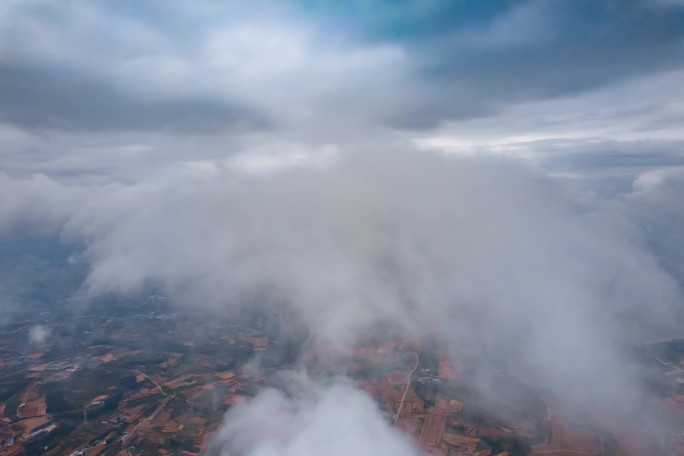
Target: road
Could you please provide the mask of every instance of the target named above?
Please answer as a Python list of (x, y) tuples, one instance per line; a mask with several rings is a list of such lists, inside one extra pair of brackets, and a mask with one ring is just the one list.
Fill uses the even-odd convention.
[(165, 396), (168, 395), (158, 383), (153, 380), (153, 379), (143, 372), (139, 370), (132, 370), (132, 372), (136, 372), (143, 376), (155, 385), (159, 390), (161, 394)]
[(670, 362), (667, 362), (662, 360), (655, 356), (651, 355), (648, 356), (661, 364), (665, 366), (673, 368), (680, 372), (684, 372), (684, 369)]
[(585, 455), (596, 456), (597, 453), (593, 452), (582, 452), (570, 450), (566, 450), (559, 449), (555, 450), (545, 450), (547, 451), (541, 450), (535, 450), (535, 454), (548, 454), (561, 453), (577, 455)]
[(175, 396), (171, 396), (163, 400), (161, 404), (156, 408), (152, 414), (147, 417), (140, 420), (134, 428), (130, 431), (129, 435), (122, 440), (122, 444), (125, 448), (126, 443), (130, 440), (140, 425), (145, 421), (152, 421), (156, 416), (166, 405), (171, 399), (175, 398)]
[(413, 374), (417, 368), (419, 363), (419, 358), (418, 354), (412, 351), (408, 351), (408, 353), (412, 353), (416, 358), (415, 363), (413, 369), (409, 373), (407, 379), (407, 384), (405, 389), (401, 400), (395, 416), (394, 425), (396, 426), (401, 411), (408, 391), (410, 387), (411, 383), (411, 378)]
[(133, 435), (141, 424), (145, 421), (152, 421), (156, 416), (161, 409), (172, 399), (176, 397), (175, 395), (170, 395), (164, 391), (162, 387), (155, 381), (145, 373), (139, 370), (131, 370), (134, 372), (138, 373), (143, 376), (155, 385), (163, 396), (170, 396), (164, 400), (156, 410), (149, 416), (139, 421), (137, 425), (132, 429), (128, 436), (127, 436), (122, 440), (122, 444), (125, 448), (126, 443), (131, 439)]

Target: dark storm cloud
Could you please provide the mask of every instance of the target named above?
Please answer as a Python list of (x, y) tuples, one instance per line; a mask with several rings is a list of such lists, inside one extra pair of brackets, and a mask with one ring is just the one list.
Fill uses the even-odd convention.
[(539, 155), (540, 161), (546, 169), (583, 173), (610, 172), (629, 171), (630, 179), (634, 176), (651, 169), (659, 168), (684, 166), (684, 141), (652, 140), (622, 141), (606, 140), (601, 141), (581, 140), (545, 140), (530, 144), (529, 149), (544, 153)]
[(370, 40), (400, 42), (410, 54), (414, 67), (414, 74), (425, 86), (424, 98), (393, 121), (404, 127), (428, 127), (445, 118), (465, 118), (487, 114), (498, 106), (524, 100), (564, 96), (596, 88), (626, 78), (679, 67), (684, 60), (684, 4), (672, 2), (640, 1), (597, 1), (583, 0), (566, 2), (516, 1), (473, 2), (469, 1), (342, 2), (333, 8), (321, 8), (319, 2), (306, 2), (310, 8), (325, 16), (330, 11), (341, 14), (353, 30), (363, 32)]
[(126, 93), (105, 81), (80, 73), (55, 69), (16, 67), (0, 64), (0, 120), (28, 127), (46, 127), (71, 130), (163, 130), (185, 133), (208, 133), (233, 129), (267, 129), (270, 123), (266, 116), (248, 108), (208, 98), (147, 98)]

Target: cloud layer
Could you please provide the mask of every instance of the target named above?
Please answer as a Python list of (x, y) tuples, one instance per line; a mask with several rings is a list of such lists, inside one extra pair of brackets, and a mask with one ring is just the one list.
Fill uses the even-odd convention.
[[(415, 153), (353, 155), (323, 167), (296, 167), (270, 174), (248, 175), (226, 169), (145, 185), (115, 186), (90, 197), (63, 222), (63, 240), (87, 246), (80, 259), (90, 265), (84, 288), (90, 295), (112, 292), (136, 293), (154, 285), (180, 304), (219, 312), (249, 304), (250, 296), (291, 306), (314, 334), (314, 342), (352, 343), (362, 330), (387, 321), (411, 335), (437, 334), (455, 344), (476, 343), (503, 359), (510, 358), (534, 377), (569, 391), (606, 400), (623, 400), (638, 391), (615, 386), (615, 371), (629, 384), (632, 373), (616, 349), (615, 338), (621, 338), (625, 321), (643, 318), (675, 323), (681, 298), (678, 270), (667, 266), (680, 259), (673, 242), (658, 245), (645, 221), (651, 219), (642, 202), (651, 193), (663, 200), (659, 210), (681, 219), (681, 209), (666, 197), (670, 181), (645, 175), (635, 185), (638, 191), (622, 200), (580, 199), (528, 167), (502, 160), (451, 158)], [(663, 185), (647, 191), (646, 182)], [(648, 336), (645, 329), (632, 340)]]

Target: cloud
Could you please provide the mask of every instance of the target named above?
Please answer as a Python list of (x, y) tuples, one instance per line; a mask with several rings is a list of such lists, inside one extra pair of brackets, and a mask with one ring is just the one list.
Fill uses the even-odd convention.
[[(677, 89), (684, 78), (684, 73), (680, 70), (649, 77), (637, 78), (578, 95), (526, 102), (507, 107), (492, 116), (459, 121), (446, 122), (438, 128), (420, 135), (426, 138), (442, 138), (442, 148), (449, 148), (448, 138), (461, 149), (489, 147), (496, 150), (508, 145), (510, 150), (527, 142), (549, 140), (595, 140), (599, 139), (619, 141), (651, 140), (684, 140), (681, 130), (676, 128), (684, 114), (681, 101), (682, 97)], [(546, 151), (540, 148), (538, 155), (543, 158)]]
[(381, 415), (376, 405), (369, 396), (355, 388), (350, 382), (341, 379), (322, 385), (304, 377), (295, 378), (288, 395), (273, 389), (265, 390), (247, 404), (238, 404), (229, 410), (222, 427), (209, 445), (209, 454), (224, 456), (306, 456), (324, 453), (336, 456), (350, 455), (369, 456), (384, 455), (417, 456), (418, 452), (401, 433), (390, 426), (389, 420)]
[(104, 81), (90, 78), (78, 73), (55, 74), (45, 69), (0, 67), (1, 82), (4, 89), (0, 94), (0, 102), (4, 107), (1, 113), (2, 121), (32, 128), (43, 128), (94, 131), (118, 129), (123, 130), (164, 130), (183, 133), (210, 133), (232, 129), (263, 129), (270, 125), (266, 116), (234, 103), (201, 97), (184, 98), (180, 97), (161, 97), (145, 99), (117, 88)]
[(255, 150), (312, 150), (335, 148), (340, 151), (382, 149), (443, 137), (462, 149), (495, 151), (536, 160), (552, 148), (528, 143), (533, 138), (562, 142), (569, 139), (614, 141), (656, 139), (676, 140), (681, 110), (676, 95), (681, 79), (681, 31), (673, 21), (682, 8), (676, 4), (653, 6), (648, 2), (575, 2), (567, 5), (533, 1), (503, 2), (383, 2), (372, 6), (359, 1), (340, 4), (299, 2), (251, 4), (203, 1), (191, 5), (152, 2), (147, 5), (74, 2), (58, 6), (38, 0), (6, 3), (0, 23), (0, 105), (0, 158), (4, 171), (16, 176), (43, 174), (62, 183), (140, 181), (193, 162), (220, 161)]
[[(0, 36), (6, 37), (0, 49), (0, 80), (9, 90), (3, 91), (1, 116), (4, 121), (32, 127), (46, 127), (71, 130), (168, 130), (189, 133), (219, 132), (231, 128), (241, 131), (259, 130), (285, 124), (303, 128), (302, 122), (314, 125), (319, 114), (325, 113), (326, 121), (320, 123), (319, 130), (333, 123), (358, 125), (357, 118), (380, 118), (402, 98), (391, 81), (399, 81), (404, 56), (400, 48), (390, 45), (354, 46), (336, 38), (334, 30), (325, 31), (286, 8), (247, 8), (234, 2), (219, 5), (208, 2), (198, 6), (183, 19), (198, 27), (183, 31), (182, 44), (177, 29), (165, 27), (159, 16), (171, 14), (170, 20), (179, 20), (177, 15), (188, 8), (160, 9), (158, 5), (150, 7), (152, 18), (142, 16), (137, 8), (112, 10), (107, 6), (77, 2), (57, 8), (44, 2), (33, 1), (8, 6), (6, 15), (13, 19), (0, 23)], [(383, 81), (368, 79), (367, 74), (383, 75)], [(14, 38), (19, 32), (26, 38), (18, 41)]]
[[(575, 193), (522, 163), (488, 157), (461, 157), (397, 150), (389, 153), (343, 154), (314, 165), (306, 161), (265, 173), (244, 173), (241, 166), (197, 166), (180, 173), (164, 173), (137, 183), (96, 186), (65, 185), (40, 175), (27, 180), (4, 177), (4, 186), (25, 197), (0, 217), (6, 237), (34, 224), (61, 233), (63, 242), (84, 248), (77, 258), (88, 270), (82, 289), (90, 298), (111, 292), (131, 295), (156, 287), (179, 305), (210, 312), (231, 312), (257, 302), (264, 307), (287, 305), (312, 334), (309, 343), (353, 344), (364, 331), (387, 322), (405, 336), (436, 336), (452, 347), (472, 346), (523, 376), (562, 394), (570, 402), (590, 401), (636, 415), (632, 405), (641, 404), (640, 367), (624, 356), (621, 343), (648, 340), (668, 328), (681, 327), (681, 255), (678, 248), (680, 172), (670, 170), (641, 175), (630, 194), (608, 199)], [(305, 402), (301, 411), (315, 409), (315, 402)]]
[[(552, 3), (535, 1), (493, 2), (484, 5), (467, 2), (383, 2), (372, 6), (359, 2), (309, 4), (301, 2), (254, 4), (247, 8), (236, 2), (201, 2), (190, 8), (174, 2), (173, 7), (152, 1), (146, 8), (129, 5), (115, 9), (105, 3), (74, 2), (59, 7), (36, 0), (7, 4), (0, 30), (0, 80), (4, 86), (1, 118), (20, 125), (73, 129), (167, 129), (183, 132), (260, 129), (286, 126), (301, 135), (315, 136), (314, 131), (330, 137), (365, 127), (427, 128), (446, 120), (479, 117), (519, 102), (574, 95), (623, 80), (681, 67), (682, 31), (676, 16), (682, 12), (682, 5), (629, 1)], [(174, 27), (182, 19), (186, 27)]]
[(32, 234), (45, 235), (53, 235), (58, 232), (69, 217), (85, 202), (89, 189), (83, 186), (67, 187), (41, 174), (34, 175), (29, 179), (16, 179), (0, 171), (0, 236), (6, 236), (19, 233), (24, 236)]
[(328, 3), (303, 2), (331, 23), (345, 22), (372, 41), (401, 43), (421, 81), (421, 94), (409, 111), (396, 118), (397, 123), (406, 127), (424, 128), (434, 126), (443, 120), (479, 117), (519, 102), (575, 95), (629, 78), (681, 67), (682, 60), (671, 55), (681, 53), (683, 34), (678, 22), (683, 10), (681, 4), (640, 1), (618, 1), (596, 2), (582, 0), (575, 2), (517, 1), (513, 2), (426, 1), (386, 2), (371, 5), (357, 0), (332, 7)]
[[(66, 240), (84, 242), (88, 246), (81, 258), (91, 266), (84, 286), (92, 294), (111, 292), (136, 293), (151, 285), (162, 289), (179, 303), (220, 312), (254, 301), (249, 296), (274, 305), (285, 302), (294, 309), (313, 334), (313, 342), (353, 343), (360, 331), (388, 321), (409, 335), (438, 334), (454, 343), (476, 342), (527, 371), (530, 375), (563, 390), (566, 397), (578, 395), (602, 401), (632, 403), (634, 367), (624, 360), (615, 344), (625, 324), (639, 317), (675, 325), (681, 290), (650, 250), (640, 227), (613, 202), (575, 200), (554, 183), (520, 164), (488, 159), (441, 158), (435, 155), (397, 153), (384, 155), (354, 156), (322, 168), (297, 167), (275, 173), (247, 176), (224, 170), (212, 175), (165, 184), (125, 187), (90, 201), (65, 223), (63, 234)], [(646, 326), (641, 334), (633, 333), (635, 340), (648, 336)], [(625, 385), (615, 386), (617, 371)]]
[(684, 167), (671, 167), (656, 169), (643, 173), (634, 181), (633, 192), (625, 196), (625, 203), (631, 216), (643, 226), (652, 249), (657, 252), (659, 260), (667, 270), (679, 279), (680, 283), (684, 283), (684, 226), (684, 209), (681, 203), (681, 197), (684, 192)]
[(44, 344), (48, 339), (51, 333), (50, 329), (42, 325), (38, 324), (31, 327), (29, 331), (29, 342), (32, 344)]

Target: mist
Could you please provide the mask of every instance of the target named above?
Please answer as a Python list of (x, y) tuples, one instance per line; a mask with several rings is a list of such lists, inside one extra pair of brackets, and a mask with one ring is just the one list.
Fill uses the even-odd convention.
[[(667, 239), (654, 236), (640, 201), (669, 182), (641, 177), (634, 183), (635, 192), (611, 200), (575, 192), (520, 161), (491, 158), (470, 158), (406, 151), (345, 155), (323, 166), (296, 166), (275, 172), (247, 173), (235, 168), (212, 169), (202, 175), (129, 186), (116, 186), (90, 198), (67, 218), (61, 229), (63, 241), (87, 246), (74, 260), (89, 266), (82, 292), (89, 297), (112, 293), (135, 295), (151, 285), (171, 297), (177, 305), (210, 313), (225, 313), (252, 304), (256, 295), (264, 307), (286, 304), (309, 330), (309, 347), (319, 345), (351, 346), (375, 326), (389, 323), (404, 338), (436, 337), (450, 347), (455, 361), (463, 347), (499, 359), (522, 377), (550, 387), (570, 404), (578, 400), (635, 414), (644, 406), (639, 367), (625, 356), (620, 344), (644, 341), (665, 327), (676, 329), (680, 323), (680, 278), (665, 259), (680, 255), (673, 248), (657, 249)], [(282, 399), (272, 392), (255, 401), (255, 408), (229, 414), (227, 428), (242, 413), (259, 413), (262, 400), (283, 408)], [(665, 200), (658, 209), (680, 217), (680, 207)], [(315, 401), (293, 406), (302, 409), (319, 407)], [(636, 321), (644, 321), (638, 332), (632, 331)], [(479, 383), (487, 396), (487, 381)]]

